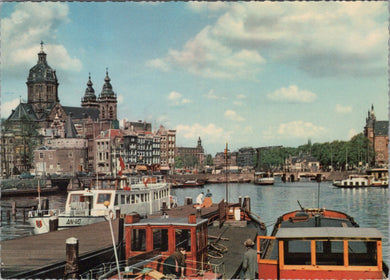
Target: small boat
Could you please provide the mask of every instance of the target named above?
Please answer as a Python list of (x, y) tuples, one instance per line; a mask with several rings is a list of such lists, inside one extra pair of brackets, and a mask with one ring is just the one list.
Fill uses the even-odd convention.
[(274, 183), (274, 178), (272, 173), (268, 172), (255, 172), (254, 177), (254, 184), (259, 185), (273, 185)]
[[(157, 212), (164, 208), (169, 208), (176, 204), (175, 198), (170, 194), (170, 185), (160, 176), (148, 176), (140, 178), (136, 181), (133, 179), (131, 184), (126, 184), (114, 185), (108, 184), (103, 188), (96, 187), (89, 189), (69, 191), (66, 201), (65, 207), (65, 211), (56, 210), (36, 210), (28, 212), (29, 222), (34, 229), (34, 233), (39, 234), (51, 231), (57, 229), (63, 229), (86, 225), (107, 220), (107, 214), (110, 210), (111, 219), (119, 215), (135, 212), (142, 216), (146, 216)], [(129, 178), (123, 177), (120, 181), (128, 183)], [(109, 203), (106, 208), (105, 202)]]
[(333, 181), (333, 185), (337, 187), (344, 188), (351, 188), (368, 187), (372, 187), (373, 185), (374, 180), (374, 176), (370, 175), (353, 174), (348, 176), (348, 178), (343, 180)]
[(388, 173), (388, 169), (386, 168), (373, 168), (368, 170), (367, 169), (366, 173), (373, 176), (372, 185), (376, 187), (388, 187), (389, 183), (388, 182), (389, 178)]
[[(82, 278), (98, 279), (165, 279), (169, 276), (163, 274), (162, 265), (167, 258), (180, 246), (186, 249), (185, 279), (229, 279), (240, 278), (243, 255), (246, 249), (243, 243), (248, 237), (255, 241), (257, 235), (266, 234), (265, 224), (261, 222), (259, 217), (249, 211), (250, 207), (248, 197), (243, 203), (227, 204), (223, 201), (208, 208), (202, 208), (201, 213), (191, 205), (186, 205), (164, 211), (159, 215), (154, 215), (142, 220), (136, 214), (125, 216), (125, 226), (126, 261), (120, 262), (119, 272), (117, 267), (105, 264), (82, 275)], [(100, 273), (94, 276), (93, 272)]]
[(388, 268), (382, 259), (382, 243), (383, 235), (375, 228), (361, 228), (351, 216), (338, 211), (314, 208), (310, 209), (300, 208), (302, 209), (288, 213), (279, 217), (270, 236), (259, 236), (257, 242), (258, 250), (262, 249), (258, 261), (259, 279), (368, 279), (381, 279), (388, 276)]
[(193, 187), (203, 187), (205, 183), (202, 181), (195, 179), (189, 179), (191, 180), (187, 180), (182, 183), (177, 183), (172, 186), (176, 188)]

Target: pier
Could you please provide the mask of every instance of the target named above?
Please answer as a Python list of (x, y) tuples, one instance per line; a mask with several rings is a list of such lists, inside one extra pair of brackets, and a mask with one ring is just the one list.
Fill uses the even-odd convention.
[[(58, 231), (16, 239), (1, 241), (1, 278), (38, 278), (42, 279), (49, 278), (63, 278), (66, 261), (66, 240), (73, 237), (77, 239), (79, 243), (79, 262), (78, 264), (80, 271), (90, 269), (98, 263), (112, 260), (114, 255), (113, 250), (109, 222), (106, 221), (81, 227)], [(115, 239), (118, 245), (118, 239), (120, 219), (112, 221)]]

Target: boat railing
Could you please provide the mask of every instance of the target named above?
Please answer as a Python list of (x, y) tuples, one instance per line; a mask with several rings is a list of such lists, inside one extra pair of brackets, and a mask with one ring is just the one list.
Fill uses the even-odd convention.
[(61, 214), (65, 216), (100, 216), (108, 214), (106, 209), (71, 209), (63, 212)]
[(28, 217), (31, 218), (37, 217), (52, 216), (56, 216), (62, 211), (59, 209), (54, 209), (40, 210), (36, 209), (38, 210), (30, 210), (28, 213)]

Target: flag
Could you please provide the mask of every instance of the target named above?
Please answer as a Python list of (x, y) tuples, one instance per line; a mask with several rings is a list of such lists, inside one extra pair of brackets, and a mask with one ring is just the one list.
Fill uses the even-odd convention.
[(123, 161), (122, 157), (119, 157), (119, 163), (120, 169), (118, 173), (119, 176), (122, 176), (122, 172), (125, 168), (125, 165)]

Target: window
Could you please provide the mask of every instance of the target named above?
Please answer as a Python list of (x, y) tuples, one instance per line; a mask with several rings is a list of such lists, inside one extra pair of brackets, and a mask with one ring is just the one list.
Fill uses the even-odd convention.
[(176, 229), (175, 232), (175, 248), (182, 247), (183, 247), (187, 250), (185, 251), (191, 251), (191, 234), (190, 230), (184, 229)]
[(348, 243), (348, 247), (349, 265), (352, 266), (376, 266), (377, 264), (377, 245), (375, 241), (349, 241)]
[(109, 201), (110, 203), (111, 195), (110, 193), (101, 193), (103, 194), (99, 194), (98, 197), (97, 203), (104, 203), (105, 201)]
[(284, 263), (287, 265), (310, 265), (311, 263), (311, 252), (310, 241), (293, 240), (289, 240), (284, 242), (284, 258), (285, 256)]
[(146, 230), (144, 229), (134, 229), (132, 230), (131, 241), (131, 250), (134, 251), (146, 251)]
[(168, 229), (153, 229), (153, 249), (157, 249), (161, 251), (168, 251)]
[(319, 265), (344, 265), (343, 250), (343, 241), (316, 241), (316, 264)]

